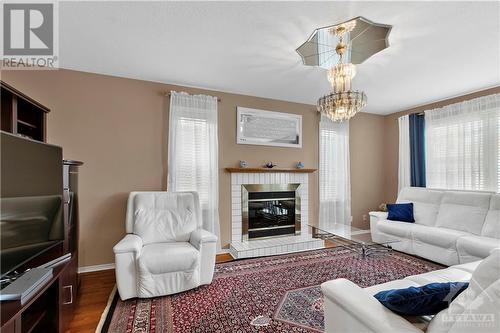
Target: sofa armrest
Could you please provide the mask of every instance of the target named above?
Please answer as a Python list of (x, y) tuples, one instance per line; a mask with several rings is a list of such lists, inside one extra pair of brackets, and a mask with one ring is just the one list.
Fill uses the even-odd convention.
[(122, 240), (113, 247), (113, 250), (115, 254), (126, 253), (130, 253), (132, 252), (136, 254), (136, 255), (140, 254), (143, 244), (142, 240), (139, 236), (132, 234), (127, 234)]
[(324, 310), (325, 322), (325, 332), (364, 332), (397, 333), (405, 332), (412, 333), (423, 333), (409, 322), (385, 307), (371, 295), (349, 280), (343, 279), (336, 279), (322, 284), (321, 288), (325, 298), (325, 306)]
[(369, 211), (370, 221), (374, 220), (375, 221), (382, 220), (386, 220), (388, 216), (388, 212), (378, 211), (371, 211), (370, 213)]
[(196, 230), (192, 232), (190, 238), (190, 242), (193, 246), (199, 250), (201, 250), (201, 246), (204, 244), (211, 243), (216, 243), (217, 241), (217, 236), (210, 232), (203, 229), (196, 229)]
[(200, 253), (200, 284), (210, 284), (212, 281), (214, 273), (217, 248), (217, 236), (203, 229), (197, 229), (191, 233), (190, 242)]
[(137, 297), (137, 282), (136, 259), (140, 256), (143, 245), (143, 241), (139, 236), (132, 234), (127, 234), (124, 238), (113, 247), (113, 249), (115, 256), (115, 271), (117, 287), (121, 299), (124, 300)]

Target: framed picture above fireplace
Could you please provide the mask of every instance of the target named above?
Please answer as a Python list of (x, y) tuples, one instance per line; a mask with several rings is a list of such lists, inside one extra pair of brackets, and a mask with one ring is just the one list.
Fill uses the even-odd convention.
[(298, 148), (302, 148), (302, 116), (294, 114), (277, 112), (241, 107), (237, 107), (237, 144), (261, 145)]

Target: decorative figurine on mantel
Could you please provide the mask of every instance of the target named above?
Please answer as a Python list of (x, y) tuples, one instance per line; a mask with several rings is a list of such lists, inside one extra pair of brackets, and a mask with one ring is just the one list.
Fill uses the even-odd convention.
[(299, 161), (298, 163), (297, 161), (296, 168), (299, 169), (303, 169), (304, 167), (304, 166), (303, 162)]
[(274, 162), (267, 162), (264, 166), (265, 168), (269, 168), (270, 169), (276, 166), (277, 165), (272, 163)]
[(379, 205), (379, 207), (380, 211), (387, 212), (387, 204), (385, 203), (383, 203)]
[(240, 160), (239, 162), (240, 168), (246, 168), (247, 166), (247, 162), (243, 160)]

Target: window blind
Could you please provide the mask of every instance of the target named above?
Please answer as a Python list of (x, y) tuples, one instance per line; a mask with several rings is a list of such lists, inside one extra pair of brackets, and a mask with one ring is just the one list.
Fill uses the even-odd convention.
[(350, 183), (349, 140), (349, 122), (336, 123), (327, 118), (322, 116), (320, 121), (319, 142), (319, 176), (320, 198), (320, 227), (327, 229), (335, 224), (351, 224)]
[(426, 130), (426, 157), (427, 187), (466, 190), (500, 191), (500, 93), (446, 106), (442, 108), (431, 110), (425, 112)]

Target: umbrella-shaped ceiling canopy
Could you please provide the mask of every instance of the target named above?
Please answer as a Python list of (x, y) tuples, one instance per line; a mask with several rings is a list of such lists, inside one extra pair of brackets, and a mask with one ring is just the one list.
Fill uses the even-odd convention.
[(304, 64), (310, 66), (319, 66), (328, 69), (336, 65), (339, 61), (339, 56), (336, 51), (337, 46), (341, 40), (346, 44), (347, 48), (343, 56), (343, 62), (355, 64), (360, 64), (373, 55), (388, 47), (389, 46), (388, 37), (392, 26), (388, 25), (374, 23), (362, 17), (358, 17), (348, 21), (327, 27), (316, 29), (308, 40), (296, 50), (302, 58)]

